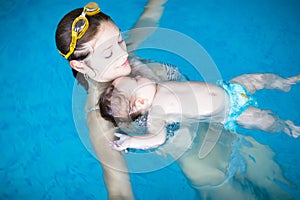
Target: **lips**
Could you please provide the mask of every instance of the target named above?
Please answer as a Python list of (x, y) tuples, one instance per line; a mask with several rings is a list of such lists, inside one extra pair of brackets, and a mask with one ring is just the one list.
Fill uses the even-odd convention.
[(124, 67), (128, 65), (129, 65), (129, 63), (127, 59), (121, 66)]

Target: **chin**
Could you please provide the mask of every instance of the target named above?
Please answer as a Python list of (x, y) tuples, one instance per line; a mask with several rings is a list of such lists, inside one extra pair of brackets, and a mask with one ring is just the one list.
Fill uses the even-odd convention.
[(128, 76), (131, 72), (131, 67), (129, 66), (125, 68), (124, 68), (120, 74), (120, 76)]
[(100, 79), (95, 81), (102, 82), (109, 82), (114, 80), (120, 77), (127, 76), (131, 73), (131, 67), (129, 66), (125, 68), (124, 68), (121, 70), (115, 71), (114, 75), (109, 75), (111, 76), (99, 78)]

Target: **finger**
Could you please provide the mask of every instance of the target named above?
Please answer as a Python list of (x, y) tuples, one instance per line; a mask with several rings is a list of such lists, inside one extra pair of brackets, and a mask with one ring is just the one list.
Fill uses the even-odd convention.
[(109, 145), (112, 147), (117, 146), (115, 147), (119, 147), (118, 142), (117, 143), (118, 140), (115, 141), (109, 141)]
[(119, 151), (123, 151), (125, 149), (121, 146), (114, 146), (116, 145), (112, 146), (113, 149)]
[(119, 138), (123, 136), (123, 134), (119, 133), (115, 132), (117, 133), (114, 133), (115, 136)]
[(114, 141), (110, 143), (111, 148), (115, 150), (122, 151), (120, 149), (121, 147)]

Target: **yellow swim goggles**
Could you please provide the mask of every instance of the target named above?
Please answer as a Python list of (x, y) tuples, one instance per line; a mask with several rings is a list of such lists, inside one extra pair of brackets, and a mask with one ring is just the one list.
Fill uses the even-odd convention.
[(72, 39), (70, 45), (69, 51), (67, 54), (63, 54), (63, 53), (59, 51), (59, 53), (67, 59), (68, 59), (70, 55), (74, 52), (76, 46), (77, 40), (81, 38), (85, 33), (87, 30), (89, 26), (89, 24), (88, 19), (84, 16), (89, 15), (87, 16), (92, 16), (100, 12), (100, 9), (97, 3), (93, 2), (90, 2), (84, 7), (82, 12), (80, 16), (79, 16), (73, 21), (72, 26)]

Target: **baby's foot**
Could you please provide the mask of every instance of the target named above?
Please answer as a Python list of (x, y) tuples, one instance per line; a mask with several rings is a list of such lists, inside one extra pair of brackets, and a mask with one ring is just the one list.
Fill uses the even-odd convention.
[(300, 135), (300, 127), (293, 124), (295, 123), (291, 122), (293, 121), (287, 120), (285, 121), (288, 127), (287, 129), (289, 130), (285, 130), (286, 133), (295, 138), (299, 137)]
[(286, 92), (290, 91), (291, 87), (291, 85), (295, 84), (300, 81), (300, 73), (299, 75), (290, 77), (286, 79), (284, 79), (280, 77), (280, 79), (278, 76), (277, 80), (276, 80), (270, 85), (273, 87)]
[(289, 85), (295, 84), (300, 81), (300, 74), (296, 75), (298, 76), (293, 76), (286, 79), (286, 83), (291, 84)]
[(286, 79), (282, 77), (275, 74), (264, 74), (266, 75), (262, 76), (262, 83), (263, 83), (265, 88), (268, 89), (277, 89), (282, 91), (287, 92), (291, 89), (291, 85), (297, 83), (299, 80), (300, 82), (300, 74), (296, 76), (294, 76), (287, 78)]

